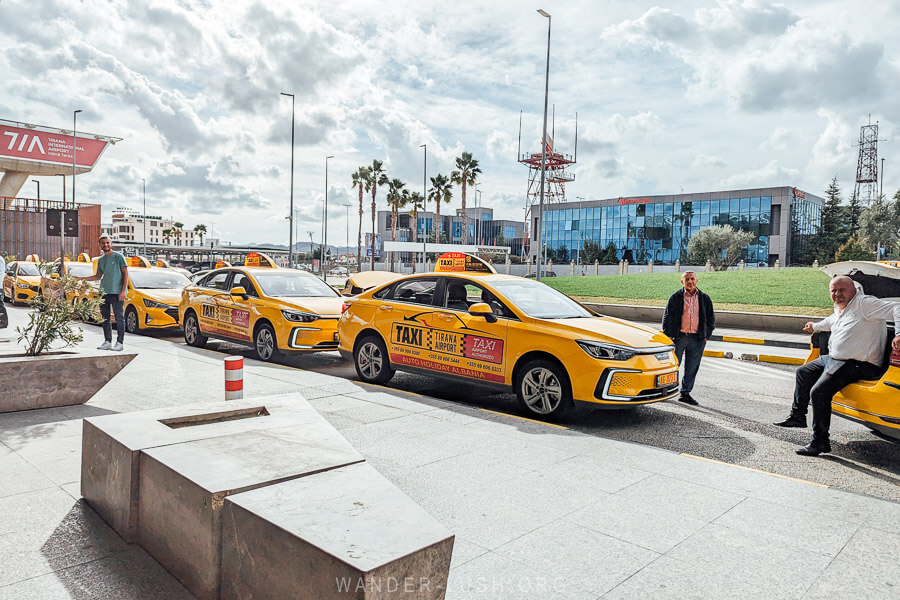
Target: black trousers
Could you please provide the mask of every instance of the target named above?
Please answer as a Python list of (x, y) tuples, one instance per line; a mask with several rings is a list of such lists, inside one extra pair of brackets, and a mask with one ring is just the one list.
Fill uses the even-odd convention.
[(860, 380), (877, 378), (882, 370), (872, 363), (853, 360), (849, 360), (838, 366), (832, 358), (826, 354), (796, 369), (796, 383), (794, 400), (791, 411), (792, 416), (805, 420), (810, 400), (813, 407), (813, 441), (823, 442), (829, 439), (829, 434), (831, 415), (831, 403), (833, 396), (847, 385)]

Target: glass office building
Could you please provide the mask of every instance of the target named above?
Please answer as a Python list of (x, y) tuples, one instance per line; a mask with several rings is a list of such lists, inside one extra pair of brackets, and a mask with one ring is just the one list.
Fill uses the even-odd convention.
[[(625, 259), (634, 264), (688, 262), (688, 242), (703, 227), (728, 224), (735, 228), (753, 233), (754, 238), (744, 250), (743, 259), (748, 263), (771, 266), (778, 258), (782, 264), (807, 264), (813, 238), (819, 227), (823, 200), (792, 187), (778, 187), (662, 196), (632, 197), (545, 205), (544, 243), (556, 256), (576, 258), (576, 249), (581, 249), (587, 241), (598, 243), (602, 252), (614, 246), (618, 260)], [(532, 206), (531, 243), (536, 250), (540, 245), (537, 239), (540, 230), (539, 207)]]

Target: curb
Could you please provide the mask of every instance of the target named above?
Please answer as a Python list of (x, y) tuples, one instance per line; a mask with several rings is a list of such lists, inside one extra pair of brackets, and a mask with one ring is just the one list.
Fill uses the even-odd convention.
[[(792, 365), (800, 365), (805, 364), (806, 360), (802, 358), (762, 354), (742, 354), (736, 359), (745, 361)], [(723, 351), (703, 350), (703, 356), (708, 357), (731, 359), (735, 357), (732, 352)]]
[(751, 338), (732, 336), (721, 336), (713, 334), (710, 338), (711, 341), (716, 341), (757, 345), (801, 349), (809, 349), (809, 342), (798, 342), (782, 340), (769, 340), (761, 338)]

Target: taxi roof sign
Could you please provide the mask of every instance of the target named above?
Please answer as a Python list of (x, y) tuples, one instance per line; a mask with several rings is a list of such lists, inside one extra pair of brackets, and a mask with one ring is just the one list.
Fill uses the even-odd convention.
[(495, 274), (496, 270), (490, 264), (476, 256), (460, 252), (449, 252), (440, 256), (437, 260), (435, 266), (435, 272), (463, 272), (473, 274)]
[(25, 257), (25, 262), (31, 262), (35, 263), (40, 262), (40, 257), (36, 254), (30, 254)]
[(222, 260), (216, 262), (214, 268), (216, 269), (226, 267), (230, 267), (232, 266), (230, 262)]
[(276, 268), (278, 267), (274, 260), (266, 254), (257, 252), (251, 252), (246, 256), (244, 264), (245, 267), (253, 267)]
[(158, 258), (156, 261), (155, 266), (161, 268), (171, 268), (171, 266), (169, 262), (164, 259)]
[(80, 262), (87, 263), (91, 262), (91, 258), (89, 254), (85, 252), (81, 252), (77, 257), (77, 262)]
[(127, 266), (132, 267), (136, 267), (147, 268), (152, 267), (148, 260), (144, 257), (138, 256), (136, 255), (126, 259)]

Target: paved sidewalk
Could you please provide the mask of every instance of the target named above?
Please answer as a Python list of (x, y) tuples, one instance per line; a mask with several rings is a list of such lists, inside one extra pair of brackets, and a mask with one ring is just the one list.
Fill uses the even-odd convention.
[[(245, 359), (245, 398), (300, 391), (374, 466), (457, 535), (447, 599), (571, 600), (605, 598), (900, 598), (897, 566), (900, 555), (900, 504), (634, 444), (597, 437), (420, 396), (399, 393), (317, 373)], [(126, 544), (79, 500), (81, 418), (88, 416), (223, 399), (224, 393), (222, 355), (148, 337), (127, 336), (126, 349), (139, 355), (86, 405), (0, 415), (0, 600), (113, 598), (127, 600), (192, 598), (186, 590), (140, 548)], [(87, 328), (84, 345), (100, 344), (99, 329)], [(12, 309), (12, 325), (22, 322), (25, 311)]]

